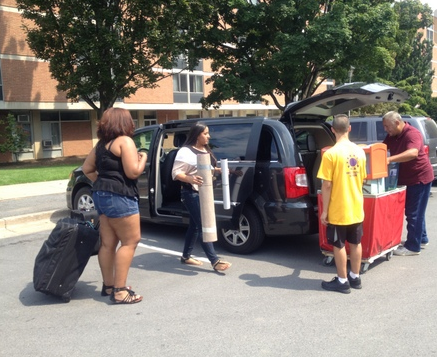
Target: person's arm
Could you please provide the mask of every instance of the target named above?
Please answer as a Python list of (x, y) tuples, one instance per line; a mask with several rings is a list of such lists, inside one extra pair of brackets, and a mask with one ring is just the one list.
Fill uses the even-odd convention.
[(95, 162), (96, 157), (95, 150), (95, 146), (88, 155), (85, 160), (85, 161), (82, 166), (82, 170), (85, 175), (93, 182), (96, 181), (98, 175)]
[(137, 179), (144, 171), (146, 164), (147, 158), (147, 154), (144, 152), (138, 152), (133, 139), (127, 136), (121, 136), (116, 139), (111, 147), (111, 151), (117, 156), (121, 157), (124, 172), (128, 178), (133, 179)]
[(323, 209), (320, 217), (321, 223), (326, 226), (329, 222), (328, 212), (330, 199), (331, 195), (332, 186), (332, 182), (331, 181), (323, 180), (321, 189)]
[(179, 172), (174, 178), (174, 180), (178, 180), (182, 182), (188, 183), (192, 185), (196, 185), (200, 186), (203, 182), (203, 178), (201, 176), (197, 175), (188, 175), (182, 172)]
[(389, 165), (392, 162), (399, 162), (397, 163), (407, 162), (415, 159), (418, 157), (419, 151), (417, 148), (410, 148), (412, 149), (408, 149), (401, 153), (396, 155), (394, 155), (387, 157), (387, 161)]
[(186, 161), (190, 161), (184, 155), (184, 148), (181, 148), (178, 153), (173, 164), (172, 173), (172, 180), (176, 180), (193, 185), (193, 187), (197, 190), (199, 185), (201, 185), (203, 181), (202, 176), (195, 174), (196, 170)]
[(172, 171), (172, 176), (173, 180), (177, 180), (183, 182), (188, 183), (192, 185), (201, 185), (203, 181), (202, 177), (198, 175), (191, 175), (187, 174), (188, 169), (189, 165), (181, 161), (175, 160)]

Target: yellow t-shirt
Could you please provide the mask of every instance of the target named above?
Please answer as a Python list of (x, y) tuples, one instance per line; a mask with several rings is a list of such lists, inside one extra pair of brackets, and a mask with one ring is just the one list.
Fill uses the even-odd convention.
[(337, 225), (348, 225), (362, 222), (364, 219), (364, 210), (363, 206), (364, 202), (362, 187), (366, 175), (366, 156), (364, 150), (357, 145), (349, 141), (343, 141), (337, 143), (323, 154), (321, 164), (317, 176), (320, 179), (330, 181), (332, 186), (329, 206), (328, 211), (328, 219), (329, 223)]

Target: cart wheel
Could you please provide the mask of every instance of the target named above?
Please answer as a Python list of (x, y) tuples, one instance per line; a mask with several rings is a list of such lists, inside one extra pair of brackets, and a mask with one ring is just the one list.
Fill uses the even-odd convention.
[(361, 266), (360, 274), (362, 274), (366, 273), (369, 267), (369, 263), (362, 263)]
[(70, 302), (71, 298), (71, 297), (67, 295), (63, 295), (62, 298), (63, 302), (68, 303)]
[(391, 252), (387, 253), (386, 256), (386, 260), (389, 261), (392, 257), (394, 253), (393, 252), (392, 250)]
[(326, 256), (323, 260), (323, 264), (326, 266), (332, 266), (334, 263), (334, 258), (330, 256)]

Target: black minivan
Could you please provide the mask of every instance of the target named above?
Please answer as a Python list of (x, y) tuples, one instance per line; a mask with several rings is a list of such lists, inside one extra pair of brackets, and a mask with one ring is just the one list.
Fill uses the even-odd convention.
[[(380, 84), (353, 83), (332, 89), (302, 101), (289, 104), (279, 120), (257, 117), (180, 120), (136, 129), (134, 140), (138, 149), (148, 152), (148, 161), (144, 172), (139, 179), (141, 220), (164, 224), (188, 224), (189, 215), (180, 200), (180, 183), (171, 179), (171, 171), (177, 150), (181, 147), (191, 126), (197, 121), (202, 120), (209, 128), (211, 149), (218, 160), (224, 158), (228, 160), (230, 172), (229, 180), (231, 208), (227, 210), (223, 208), (222, 182), (220, 176), (214, 183), (214, 200), (219, 242), (230, 252), (244, 254), (255, 251), (267, 236), (288, 236), (318, 233), (317, 189), (321, 186), (316, 177), (323, 146), (334, 146), (335, 140), (326, 118), (358, 107), (388, 101), (400, 103), (409, 97), (407, 93), (396, 88)], [(71, 173), (67, 189), (67, 206), (71, 209), (93, 209), (91, 194), (92, 183), (83, 175), (80, 167)]]

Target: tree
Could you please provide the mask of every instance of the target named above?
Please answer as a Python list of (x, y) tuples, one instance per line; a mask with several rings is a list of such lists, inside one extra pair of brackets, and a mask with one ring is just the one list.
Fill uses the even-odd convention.
[[(118, 99), (128, 97), (142, 87), (153, 88), (159, 80), (169, 75), (164, 69), (171, 69), (175, 60), (180, 54), (189, 52), (192, 45), (192, 38), (203, 29), (203, 18), (207, 18), (210, 7), (208, 2), (200, 0), (166, 1), (146, 0), (66, 0), (62, 1), (50, 0), (17, 0), (18, 9), (22, 11), (23, 18), (28, 20), (24, 26), (29, 46), (38, 58), (49, 61), (51, 74), (58, 82), (58, 89), (66, 92), (67, 97), (73, 101), (84, 100), (94, 109), (99, 111), (99, 116)], [(193, 68), (198, 60), (191, 55), (187, 68)], [(156, 67), (164, 70), (156, 72)]]
[(13, 114), (8, 114), (5, 119), (0, 119), (0, 127), (4, 128), (0, 132), (0, 153), (13, 153), (17, 162), (18, 160), (18, 156), (25, 146), (28, 141), (27, 133), (23, 129), (22, 127), (17, 121)]
[[(419, 0), (403, 0), (405, 1), (395, 3), (394, 8), (398, 21), (399, 29), (397, 33), (396, 42), (399, 47), (395, 59), (395, 65), (392, 71), (385, 78), (392, 84), (406, 91), (410, 94), (410, 98), (401, 106), (400, 111), (406, 114), (417, 115), (426, 115), (426, 105), (430, 102), (432, 93), (432, 83), (434, 71), (432, 70), (431, 65), (433, 46), (433, 42), (424, 38), (424, 32), (426, 28), (432, 25), (432, 20), (431, 11), (427, 5), (423, 6)], [(416, 28), (422, 29), (419, 33)]]
[[(249, 101), (258, 101), (267, 96), (271, 97), (278, 108), (283, 109), (277, 96), (284, 96), (286, 104), (294, 100), (303, 99), (312, 95), (324, 80), (330, 78), (339, 83), (349, 81), (348, 71), (351, 67), (355, 67), (354, 80), (356, 75), (366, 79), (374, 79), (388, 74), (395, 65), (395, 55), (404, 47), (397, 42), (398, 26), (396, 14), (392, 5), (395, 0), (276, 0), (254, 1), (240, 0), (228, 1), (216, 0), (217, 11), (207, 31), (202, 32), (203, 49), (203, 57), (211, 58), (213, 71), (218, 72), (209, 80), (213, 85), (213, 90), (202, 102), (204, 107), (219, 106), (224, 100), (233, 99), (240, 102)], [(415, 32), (422, 24), (413, 21), (409, 29)]]

